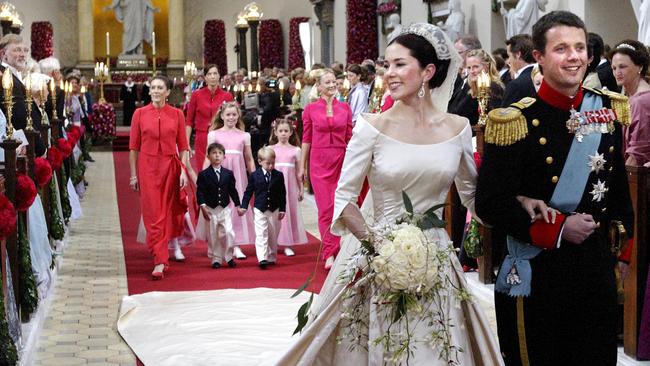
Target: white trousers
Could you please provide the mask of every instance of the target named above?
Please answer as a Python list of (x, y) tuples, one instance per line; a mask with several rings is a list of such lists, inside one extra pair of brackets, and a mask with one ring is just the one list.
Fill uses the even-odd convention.
[(231, 210), (228, 208), (223, 208), (219, 206), (215, 208), (206, 207), (210, 212), (209, 230), (207, 230), (207, 237), (208, 257), (211, 259), (212, 263), (225, 261), (226, 262), (230, 261), (233, 257), (233, 249), (232, 244), (234, 241), (234, 232), (232, 222)]
[(281, 224), (279, 218), (278, 219), (279, 210), (263, 212), (256, 208), (254, 208), (254, 217), (256, 240), (255, 238), (256, 254), (259, 263), (263, 260), (274, 262), (276, 261), (277, 249), (278, 245), (277, 241)]

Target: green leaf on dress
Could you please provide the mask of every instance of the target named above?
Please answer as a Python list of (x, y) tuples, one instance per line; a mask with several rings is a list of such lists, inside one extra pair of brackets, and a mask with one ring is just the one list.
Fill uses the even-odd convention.
[(402, 191), (402, 196), (404, 203), (405, 208), (406, 210), (409, 214), (413, 214), (413, 206), (411, 201), (408, 195), (405, 191)]

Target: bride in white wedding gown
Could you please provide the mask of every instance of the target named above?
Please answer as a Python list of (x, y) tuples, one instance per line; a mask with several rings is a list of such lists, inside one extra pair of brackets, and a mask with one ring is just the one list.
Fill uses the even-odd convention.
[[(375, 225), (394, 222), (405, 210), (402, 195), (404, 190), (412, 200), (415, 212), (422, 212), (435, 205), (444, 202), (451, 184), (455, 182), (463, 204), (473, 213), (476, 169), (473, 159), (472, 132), (467, 119), (445, 113), (446, 108), (461, 60), (446, 35), (439, 28), (429, 24), (415, 24), (403, 29), (400, 35), (391, 42), (386, 51), (386, 60), (391, 64), (383, 79), (396, 103), (389, 111), (379, 115), (364, 115), (357, 120), (352, 139), (349, 143), (336, 193), (332, 231), (345, 236), (337, 259), (311, 311), (309, 323), (291, 349), (279, 360), (278, 365), (385, 365), (387, 355), (380, 345), (374, 345), (371, 341), (382, 334), (388, 325), (378, 313), (378, 305), (368, 301), (367, 333), (369, 341), (367, 347), (351, 348), (344, 334), (349, 331), (342, 322), (346, 284), (340, 282), (340, 275), (360, 246), (358, 239), (367, 238), (369, 228), (355, 203), (365, 177), (370, 183)], [(445, 303), (452, 326), (450, 330), (452, 345), (462, 348), (457, 359), (457, 365), (503, 365), (495, 338), (479, 305), (470, 299), (456, 307), (452, 300)], [(439, 358), (440, 350), (421, 342), (405, 365), (448, 365), (447, 360)], [(457, 257), (452, 256), (448, 275), (454, 287), (468, 289)], [(450, 239), (444, 229), (430, 229), (426, 235), (446, 246)], [(423, 322), (414, 329), (414, 339), (424, 339), (429, 325)]]

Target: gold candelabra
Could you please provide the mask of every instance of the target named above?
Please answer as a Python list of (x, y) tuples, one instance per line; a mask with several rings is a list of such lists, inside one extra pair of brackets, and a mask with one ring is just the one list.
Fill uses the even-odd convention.
[(30, 72), (26, 76), (24, 81), (25, 85), (26, 93), (25, 97), (27, 113), (26, 120), (26, 131), (34, 131), (33, 125), (32, 112), (32, 103), (33, 99), (32, 94), (32, 86), (33, 80)]
[(293, 106), (291, 107), (295, 110), (300, 109), (300, 96), (301, 88), (302, 88), (300, 80), (297, 80), (295, 86), (295, 91), (293, 96), (292, 99)]
[(56, 81), (52, 78), (49, 85), (53, 109), (53, 120), (58, 120), (57, 111), (56, 88)]
[(189, 88), (190, 93), (194, 92), (193, 91), (192, 82), (196, 79), (198, 75), (198, 71), (194, 62), (192, 61), (187, 61), (184, 67), (184, 76), (187, 81)]
[(480, 111), (479, 116), (478, 125), (485, 126), (488, 117), (487, 114), (488, 103), (490, 98), (490, 85), (491, 81), (489, 76), (484, 70), (477, 78), (477, 83), (478, 95), (477, 97)]
[(281, 105), (279, 106), (283, 107), (284, 105), (284, 92), (285, 86), (283, 81), (281, 80), (280, 79), (278, 86), (280, 97)]
[(343, 95), (342, 95), (345, 102), (348, 102), (348, 98), (350, 89), (350, 83), (346, 76), (343, 82)]
[(13, 97), (12, 93), (13, 85), (13, 76), (11, 70), (8, 68), (6, 68), (2, 76), (2, 85), (4, 92), (4, 101), (5, 107), (7, 111), (7, 117), (6, 140), (13, 140), (13, 136), (14, 130), (12, 122), (13, 108)]
[(381, 100), (384, 92), (383, 85), (383, 79), (380, 77), (376, 77), (373, 89), (373, 95), (371, 99), (370, 111), (373, 113), (379, 113), (381, 110)]
[(109, 76), (109, 68), (108, 64), (104, 64), (103, 62), (96, 63), (94, 72), (96, 77), (100, 84), (100, 93), (99, 104), (107, 103), (104, 97), (104, 83), (108, 80)]

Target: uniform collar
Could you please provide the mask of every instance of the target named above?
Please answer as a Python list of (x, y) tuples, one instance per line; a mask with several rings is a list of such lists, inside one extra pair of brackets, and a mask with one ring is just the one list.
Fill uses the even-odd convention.
[(568, 111), (572, 108), (576, 108), (581, 105), (583, 97), (583, 93), (582, 84), (579, 88), (577, 93), (574, 97), (570, 97), (565, 95), (554, 89), (543, 80), (538, 93), (538, 97), (548, 104), (556, 108)]

